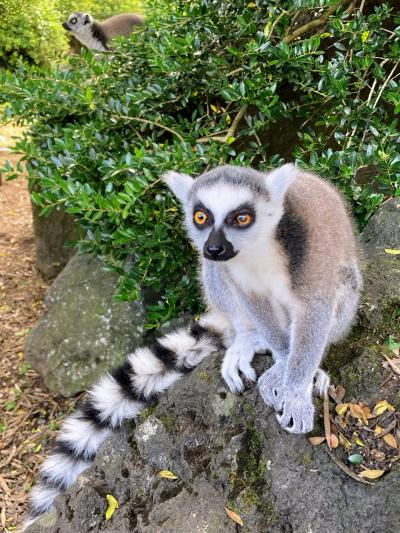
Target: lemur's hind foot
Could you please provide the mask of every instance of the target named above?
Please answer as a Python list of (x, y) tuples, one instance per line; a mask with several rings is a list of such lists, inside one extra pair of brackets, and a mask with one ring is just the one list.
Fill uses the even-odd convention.
[(323, 370), (319, 368), (316, 373), (314, 379), (314, 393), (320, 397), (320, 398), (324, 398), (325, 395), (328, 391), (330, 384), (330, 378), (328, 374)]

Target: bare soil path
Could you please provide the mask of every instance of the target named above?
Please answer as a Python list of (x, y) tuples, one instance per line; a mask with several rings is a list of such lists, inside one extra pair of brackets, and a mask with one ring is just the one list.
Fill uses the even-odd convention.
[[(44, 457), (44, 451), (49, 449), (59, 423), (65, 413), (75, 405), (73, 400), (68, 401), (48, 391), (43, 385), (38, 375), (32, 370), (24, 359), (24, 347), (27, 333), (38, 319), (43, 309), (43, 297), (48, 284), (36, 270), (30, 201), (26, 180), (20, 179), (10, 182), (3, 180), (0, 189), (0, 531), (9, 532), (16, 531), (21, 524), (26, 508), (26, 500), (39, 466)], [(17, 156), (0, 154), (0, 167), (4, 159), (17, 160)]]

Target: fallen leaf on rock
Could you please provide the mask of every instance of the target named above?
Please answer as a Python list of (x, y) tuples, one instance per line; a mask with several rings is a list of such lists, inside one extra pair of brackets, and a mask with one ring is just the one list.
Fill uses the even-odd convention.
[(342, 385), (338, 385), (336, 388), (336, 393), (339, 399), (342, 401), (345, 395), (345, 389)]
[(106, 497), (108, 504), (108, 505), (105, 516), (106, 520), (109, 520), (113, 515), (116, 509), (120, 508), (119, 507), (118, 501), (116, 500), (114, 496), (107, 494)]
[(362, 421), (365, 425), (368, 425), (368, 421), (366, 416), (363, 410), (362, 406), (361, 406), (357, 404), (349, 404), (350, 412), (353, 417), (358, 419)]
[(245, 525), (244, 524), (243, 521), (239, 515), (233, 511), (225, 507), (225, 510), (227, 514), (233, 521), (241, 526)]
[(178, 479), (178, 475), (177, 477), (173, 472), (166, 470), (164, 470), (159, 472), (159, 477), (167, 479), (174, 480)]
[(343, 416), (347, 410), (349, 405), (348, 403), (343, 403), (345, 404), (341, 404), (337, 405), (335, 409), (337, 414), (338, 414), (341, 416)]
[(378, 461), (384, 461), (386, 457), (384, 453), (374, 448), (375, 449), (372, 449), (370, 453), (372, 458)]
[(362, 463), (364, 459), (364, 457), (360, 454), (353, 454), (348, 457), (349, 462), (353, 464), (358, 465)]
[(379, 415), (383, 413), (387, 410), (392, 411), (392, 412), (395, 411), (395, 408), (385, 400), (380, 400), (375, 406), (373, 410), (373, 413), (377, 415)]
[(390, 446), (393, 448), (397, 448), (397, 443), (396, 438), (390, 433), (384, 436), (383, 435), (383, 440)]
[(376, 479), (382, 476), (385, 472), (384, 470), (372, 469), (366, 469), (364, 470), (358, 474), (361, 477), (369, 479)]
[(331, 434), (330, 439), (330, 447), (333, 449), (337, 448), (339, 445), (339, 441), (338, 437), (334, 434)]
[(385, 252), (390, 255), (400, 255), (400, 250), (398, 249), (385, 249)]
[(365, 444), (364, 443), (359, 436), (358, 436), (355, 432), (353, 436), (355, 437), (355, 443), (362, 447), (365, 447)]
[(308, 439), (310, 443), (311, 444), (315, 446), (320, 444), (325, 441), (326, 437), (324, 436), (316, 436), (312, 437), (309, 437)]
[(339, 440), (343, 447), (348, 450), (349, 449), (351, 449), (354, 445), (347, 439), (346, 438), (342, 433), (339, 433)]

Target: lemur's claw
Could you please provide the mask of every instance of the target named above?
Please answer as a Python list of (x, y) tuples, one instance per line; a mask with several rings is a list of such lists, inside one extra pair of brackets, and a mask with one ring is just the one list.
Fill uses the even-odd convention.
[(272, 367), (262, 374), (258, 381), (258, 386), (262, 397), (265, 403), (277, 410), (281, 409), (282, 401), (282, 392), (284, 376), (284, 365), (278, 361)]
[(286, 391), (285, 398), (282, 403), (282, 413), (276, 415), (278, 421), (282, 428), (289, 432), (294, 433), (302, 434), (310, 432), (313, 428), (315, 410), (313, 405), (311, 396), (309, 398), (302, 395), (298, 395), (290, 391)]
[(244, 385), (242, 379), (239, 374), (240, 371), (248, 381), (255, 382), (257, 379), (256, 373), (251, 364), (255, 352), (254, 347), (252, 344), (237, 342), (239, 343), (234, 344), (226, 351), (222, 366), (221, 373), (231, 392), (236, 393), (241, 393), (244, 389)]

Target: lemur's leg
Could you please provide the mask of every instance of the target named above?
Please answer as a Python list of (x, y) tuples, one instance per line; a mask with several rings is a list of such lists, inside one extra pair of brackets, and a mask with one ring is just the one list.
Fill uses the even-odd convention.
[(334, 298), (329, 294), (322, 297), (309, 300), (298, 309), (291, 330), (290, 354), (287, 362), (283, 387), (278, 395), (279, 403), (275, 408), (282, 413), (277, 415), (278, 421), (285, 430), (295, 433), (306, 433), (312, 430), (313, 426), (314, 410), (312, 399), (313, 379), (317, 372), (327, 345), (334, 309)]

